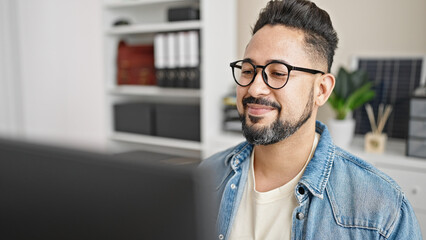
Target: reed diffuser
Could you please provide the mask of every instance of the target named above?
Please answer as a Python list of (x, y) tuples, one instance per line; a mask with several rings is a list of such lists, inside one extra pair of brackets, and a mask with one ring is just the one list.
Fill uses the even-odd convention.
[(378, 111), (377, 122), (372, 108), (370, 104), (365, 105), (366, 110), (371, 126), (372, 132), (368, 132), (365, 136), (365, 151), (369, 152), (380, 153), (384, 152), (387, 140), (387, 134), (382, 132), (386, 123), (392, 111), (392, 106), (388, 105), (384, 106), (384, 104), (380, 104)]

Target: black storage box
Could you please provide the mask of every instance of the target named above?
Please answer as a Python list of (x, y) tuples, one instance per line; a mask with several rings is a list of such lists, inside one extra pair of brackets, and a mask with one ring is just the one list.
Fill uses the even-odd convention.
[(156, 104), (156, 132), (157, 136), (182, 139), (187, 140), (200, 141), (200, 109), (199, 105), (188, 105), (166, 104)]
[(173, 21), (181, 21), (192, 20), (196, 20), (200, 19), (199, 13), (199, 9), (198, 8), (190, 7), (181, 7), (177, 8), (172, 8), (168, 9), (168, 21), (172, 22)]
[(154, 115), (154, 108), (152, 104), (146, 103), (134, 102), (132, 103), (122, 103), (114, 105), (114, 125), (115, 131), (132, 133), (148, 135), (155, 135), (154, 121), (153, 119)]

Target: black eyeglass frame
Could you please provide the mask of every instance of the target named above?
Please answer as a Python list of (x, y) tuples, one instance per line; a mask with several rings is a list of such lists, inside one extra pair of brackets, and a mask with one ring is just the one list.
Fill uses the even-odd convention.
[[(262, 70), (262, 74), (263, 80), (267, 86), (273, 89), (280, 89), (284, 87), (288, 82), (290, 75), (291, 70), (305, 72), (313, 74), (319, 74), (317, 73), (325, 74), (324, 72), (317, 70), (299, 67), (296, 67), (280, 61), (276, 60), (274, 60), (270, 62), (265, 65), (256, 65), (251, 62), (252, 61), (246, 60), (238, 60), (230, 63), (230, 67), (232, 68), (232, 73), (234, 80), (239, 86), (246, 87), (252, 84), (255, 79), (257, 75), (257, 68), (261, 68)], [(277, 63), (282, 64), (286, 66), (288, 70), (288, 75), (286, 80), (283, 86), (277, 88), (275, 87), (270, 86), (268, 82), (268, 77), (265, 71), (266, 67), (271, 64), (274, 64), (272, 63)], [(253, 78), (248, 84), (244, 85), (239, 83), (236, 78), (235, 75), (235, 68), (240, 68), (241, 70), (241, 66), (236, 65), (241, 62), (244, 63), (248, 63), (252, 65), (255, 73), (254, 72)]]

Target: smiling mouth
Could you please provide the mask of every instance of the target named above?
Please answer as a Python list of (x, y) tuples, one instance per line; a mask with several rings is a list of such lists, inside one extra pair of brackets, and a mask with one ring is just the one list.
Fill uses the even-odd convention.
[(282, 106), (277, 103), (264, 98), (255, 98), (251, 96), (245, 98), (243, 98), (242, 103), (245, 110), (245, 113), (247, 117), (252, 120), (253, 123), (260, 121), (260, 120), (276, 110), (279, 114), (281, 111), (281, 107)]
[(278, 110), (276, 108), (269, 106), (257, 104), (247, 104), (247, 113), (250, 115), (254, 116), (258, 116), (259, 117), (269, 113), (273, 111)]

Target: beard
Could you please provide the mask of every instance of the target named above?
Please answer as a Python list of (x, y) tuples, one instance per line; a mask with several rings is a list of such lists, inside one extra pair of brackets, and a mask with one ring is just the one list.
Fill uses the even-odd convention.
[[(252, 103), (261, 104), (274, 107), (278, 110), (278, 112), (276, 120), (268, 126), (263, 127), (259, 129), (253, 126), (247, 124), (247, 120), (246, 113), (240, 114), (240, 118), (242, 125), (243, 134), (247, 141), (252, 144), (257, 145), (268, 145), (276, 143), (281, 141), (291, 136), (311, 117), (313, 108), (313, 86), (310, 92), (308, 101), (302, 114), (296, 121), (282, 120), (280, 118), (281, 107), (279, 104), (271, 102), (265, 99), (257, 99), (250, 97), (243, 99), (243, 105), (245, 110), (247, 103)], [(261, 120), (261, 118), (252, 116), (248, 116), (248, 117), (252, 123), (256, 123)]]

